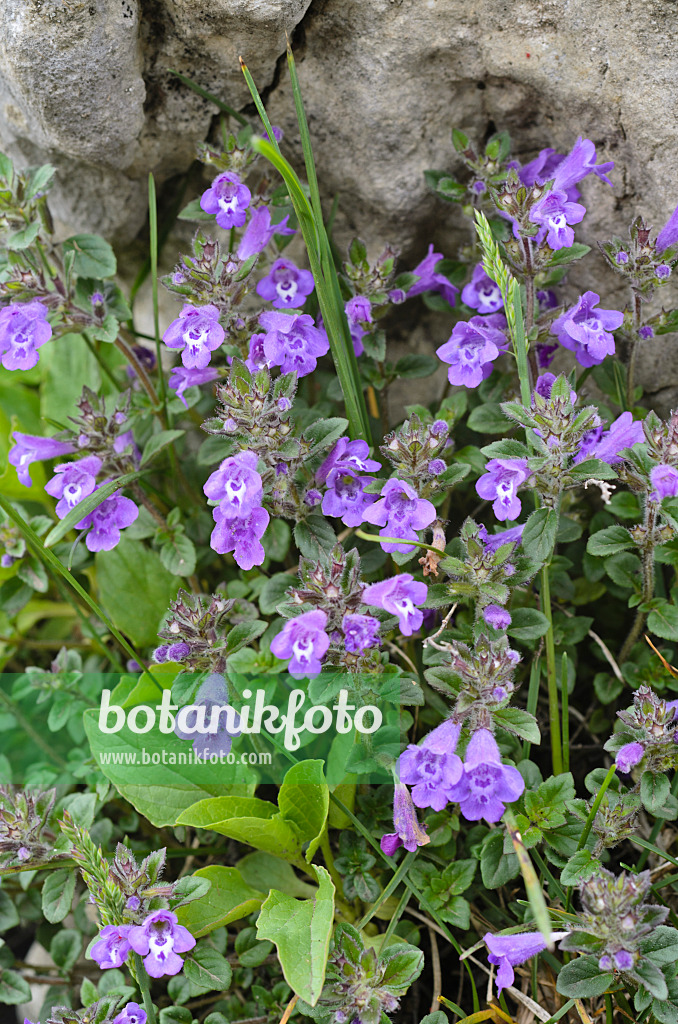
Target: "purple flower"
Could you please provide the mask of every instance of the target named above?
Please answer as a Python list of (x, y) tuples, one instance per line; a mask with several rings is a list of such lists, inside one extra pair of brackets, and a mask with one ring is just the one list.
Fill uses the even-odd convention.
[[(322, 496), (319, 490), (309, 489), (304, 496), (304, 500), (305, 504), (312, 508), (321, 502)], [(284, 466), (284, 470), (280, 470), (280, 472), (286, 472), (288, 467), (283, 464), (279, 465)]]
[(235, 561), (241, 569), (248, 570), (264, 561), (265, 551), (260, 541), (266, 530), (270, 520), (269, 513), (262, 507), (254, 507), (247, 517), (232, 517), (220, 505), (213, 509), (213, 517), (216, 524), (211, 534), (210, 545), (216, 553), (223, 554), (233, 551)]
[(455, 752), (461, 730), (460, 726), (448, 720), (444, 722), (427, 735), (419, 746), (410, 744), (399, 758), (398, 765), (401, 781), (413, 787), (412, 798), (415, 805), (420, 808), (432, 807), (434, 811), (441, 811), (455, 796), (456, 787), (462, 777), (463, 771), (462, 761)]
[(124, 963), (130, 951), (131, 947), (129, 940), (130, 925), (107, 925), (101, 929), (98, 940), (91, 949), (91, 956), (98, 964), (101, 969), (118, 968)]
[(657, 253), (661, 253), (669, 247), (672, 246), (678, 242), (678, 206), (677, 206), (664, 226), (660, 231), (657, 237), (655, 245), (655, 249)]
[(600, 364), (607, 355), (614, 354), (615, 348), (614, 338), (611, 332), (617, 329), (623, 324), (624, 314), (613, 310), (593, 309), (600, 301), (599, 295), (591, 291), (586, 291), (580, 298), (577, 303), (554, 321), (551, 328), (551, 333), (556, 334), (561, 345), (574, 352), (579, 363), (584, 367), (588, 367)]
[(511, 623), (511, 614), (504, 608), (495, 604), (490, 604), (484, 608), (482, 613), (485, 622), (494, 629), (501, 630), (506, 630)]
[(129, 1002), (123, 1009), (114, 1019), (112, 1024), (146, 1024), (147, 1016), (144, 1010), (135, 1002)]
[(623, 971), (631, 970), (635, 961), (635, 957), (633, 953), (623, 949), (614, 952), (611, 958), (607, 953), (599, 959), (598, 965), (601, 970), (606, 971), (612, 970)]
[(652, 469), (650, 476), (651, 483), (654, 488), (653, 499), (659, 501), (667, 497), (675, 497), (678, 493), (678, 470), (670, 465), (660, 464)]
[(155, 649), (152, 655), (153, 660), (158, 664), (162, 664), (168, 660), (169, 649), (170, 645), (161, 645)]
[(294, 678), (313, 678), (319, 674), (322, 668), (321, 661), (330, 645), (330, 638), (325, 631), (328, 616), (320, 609), (315, 609), (287, 621), (281, 633), (274, 637), (270, 646), (271, 652), (280, 659), (292, 658), (287, 669)]
[(257, 294), (264, 299), (271, 302), (276, 309), (289, 309), (298, 308), (303, 305), (306, 298), (314, 290), (314, 280), (310, 271), (298, 269), (292, 261), (281, 258), (275, 261), (270, 269), (269, 274), (258, 282), (256, 289)]
[(566, 192), (554, 189), (545, 195), (530, 211), (530, 220), (539, 225), (541, 229), (537, 235), (537, 242), (541, 243), (545, 236), (548, 246), (553, 250), (558, 250), (572, 245), (574, 241), (574, 232), (569, 225), (580, 223), (586, 212), (586, 208), (581, 204), (568, 201)]
[(222, 461), (218, 469), (210, 475), (203, 488), (204, 492), (208, 498), (218, 501), (224, 518), (237, 518), (244, 519), (250, 516), (253, 510), (261, 505), (263, 490), (262, 479), (257, 470), (258, 460), (256, 454), (250, 451), (243, 451)]
[[(283, 132), (281, 128), (277, 126), (272, 125), (271, 130), (274, 137), (275, 141), (280, 142), (283, 137)], [(269, 141), (271, 141), (270, 137), (267, 131), (263, 131), (263, 138)]]
[(549, 147), (541, 150), (536, 158), (526, 164), (522, 168), (518, 168), (519, 178), (524, 185), (529, 186), (539, 183), (544, 183), (552, 178), (558, 165), (565, 159), (563, 155), (556, 152), (553, 148)]
[(476, 490), (479, 496), (487, 500), (494, 499), (493, 510), (497, 519), (501, 521), (517, 519), (521, 511), (521, 502), (517, 495), (518, 488), (530, 477), (530, 471), (526, 459), (491, 459), (486, 466), (486, 473), (476, 482)]
[(470, 282), (465, 285), (462, 291), (462, 301), (468, 306), (477, 310), (481, 314), (490, 314), (498, 312), (504, 306), (499, 286), (485, 272), (483, 265), (479, 263), (474, 268)]
[(314, 325), (313, 318), (307, 314), (290, 315), (273, 311), (261, 313), (258, 321), (267, 332), (262, 346), (269, 366), (279, 365), (283, 373), (296, 372), (299, 378), (315, 371), (318, 358), (329, 352), (329, 343), (325, 332)]
[(366, 326), (373, 322), (370, 300), (366, 297), (361, 295), (356, 295), (346, 302), (345, 307), (345, 312), (350, 326)]
[(296, 231), (288, 226), (289, 215), (286, 215), (278, 224), (272, 224), (270, 211), (267, 206), (258, 206), (252, 212), (251, 217), (246, 229), (240, 241), (237, 253), (239, 259), (244, 261), (253, 255), (264, 250), (275, 234), (280, 235), (293, 235)]
[(520, 542), (524, 528), (524, 523), (517, 526), (494, 534), (488, 534), (485, 525), (480, 525), (478, 533), (480, 538), (487, 552), (494, 553), (505, 544), (511, 543), (518, 544)]
[(29, 467), (32, 462), (61, 457), (72, 453), (76, 450), (72, 444), (14, 431), (12, 435), (16, 444), (10, 449), (8, 457), (9, 463), (16, 468), (19, 481), (26, 487), (32, 487), (32, 480), (30, 476)]
[(92, 493), (96, 486), (96, 477), (102, 466), (101, 460), (95, 456), (90, 456), (76, 462), (62, 464), (55, 467), (55, 476), (45, 485), (45, 491), (53, 497), (60, 499), (56, 506), (56, 514), (61, 520), (83, 499)]
[[(199, 716), (199, 712), (193, 712), (196, 720), (187, 724), (186, 732), (175, 724), (174, 732), (181, 740), (191, 740), (195, 755), (201, 759), (207, 759), (214, 755), (228, 754), (232, 745), (233, 738), (240, 735), (240, 719), (233, 708), (229, 714), (230, 707), (228, 688), (225, 677), (218, 673), (209, 674), (199, 688), (190, 706), (205, 709), (204, 719)], [(213, 723), (214, 708), (220, 709)], [(189, 724), (194, 728), (188, 732)], [(200, 729), (196, 731), (198, 724)]]
[(661, 264), (655, 267), (655, 272), (658, 280), (665, 280), (669, 278), (671, 274), (671, 267), (666, 264)]
[(408, 852), (413, 852), (420, 846), (426, 845), (431, 841), (418, 821), (415, 808), (407, 786), (402, 783), (396, 783), (394, 790), (394, 806), (393, 815), (395, 832), (391, 834), (385, 834), (380, 841), (382, 851), (389, 856), (393, 856), (396, 850), (402, 845)]
[(359, 614), (346, 614), (342, 621), (342, 628), (345, 638), (345, 649), (351, 653), (360, 654), (373, 647), (380, 645), (380, 624), (378, 620), (371, 616)]
[(184, 392), (188, 387), (201, 385), (215, 380), (219, 377), (218, 370), (212, 367), (207, 367), (203, 369), (195, 368), (189, 368), (182, 366), (172, 367), (170, 378), (168, 383), (171, 389), (176, 391), (177, 396), (187, 409), (187, 403), (183, 396)]
[(16, 854), (17, 858), (20, 862), (24, 862), (31, 859), (31, 852), (27, 847), (23, 846), (18, 849)]
[(141, 926), (131, 926), (129, 930), (129, 944), (134, 951), (143, 957), (143, 964), (149, 976), (153, 978), (176, 975), (183, 968), (183, 959), (177, 954), (189, 952), (196, 944), (196, 940), (184, 926), (179, 925), (176, 914), (167, 910), (158, 910), (148, 916)]
[(485, 317), (478, 316), (472, 317), (470, 321), (457, 323), (448, 341), (437, 349), (436, 353), (441, 360), (450, 364), (448, 379), (452, 384), (475, 388), (492, 373), (492, 362), (507, 349), (508, 343), (504, 330), (506, 322), (502, 314), (492, 314)]
[(545, 290), (537, 290), (536, 297), (541, 309), (555, 309), (558, 305), (558, 299), (555, 292), (549, 288)]
[(537, 342), (535, 346), (535, 350), (537, 361), (538, 369), (547, 369), (551, 364), (558, 348), (557, 342), (552, 343), (541, 342)]
[(521, 795), (525, 787), (524, 781), (518, 770), (514, 767), (503, 765), (497, 744), (491, 732), (485, 729), (479, 729), (473, 734), (466, 749), (463, 778), (456, 788), (454, 799), (460, 802), (460, 811), (467, 820), (477, 821), (483, 818), (491, 823), (498, 821), (504, 813), (506, 804), (514, 801)]
[(205, 369), (209, 364), (212, 352), (219, 348), (224, 341), (225, 333), (219, 322), (220, 313), (217, 307), (212, 304), (196, 307), (188, 303), (183, 306), (180, 316), (168, 327), (163, 336), (163, 341), (170, 349), (182, 349), (181, 355), (184, 366), (190, 369)]
[(590, 173), (595, 173), (605, 184), (612, 185), (607, 175), (614, 167), (613, 161), (596, 164), (597, 155), (595, 145), (591, 140), (579, 137), (572, 149), (559, 163), (555, 169), (554, 180), (554, 189), (568, 191)]
[(623, 449), (644, 441), (645, 437), (641, 421), (634, 421), (632, 413), (628, 411), (623, 413), (612, 423), (607, 431), (603, 432), (600, 426), (584, 435), (579, 450), (574, 459), (575, 464), (588, 459), (595, 458), (610, 464), (618, 463), (622, 461), (618, 453)]
[(445, 275), (435, 272), (435, 266), (443, 258), (442, 254), (435, 252), (433, 244), (431, 244), (426, 257), (414, 268), (413, 273), (419, 277), (418, 281), (410, 287), (406, 297), (411, 298), (419, 294), (429, 291), (438, 291), (450, 305), (454, 306), (459, 289), (452, 284)]
[(615, 259), (616, 263), (622, 266), (628, 264), (629, 258), (628, 253), (622, 250), (617, 253)]
[[(126, 908), (134, 912), (138, 910), (141, 904), (140, 898), (134, 894), (127, 899), (125, 904)], [(141, 671), (141, 667), (137, 664), (134, 671)]]
[(403, 635), (410, 636), (421, 627), (423, 620), (423, 612), (415, 606), (423, 604), (426, 600), (428, 592), (426, 584), (414, 580), (412, 574), (404, 573), (368, 586), (362, 591), (362, 601), (369, 606), (381, 608), (398, 617), (400, 630)]
[[(366, 508), (363, 512), (364, 521), (383, 527), (379, 532), (382, 537), (400, 538), (404, 542), (418, 539), (417, 531), (423, 529), (432, 523), (436, 517), (435, 507), (429, 500), (419, 498), (416, 491), (406, 482), (393, 478), (384, 483), (380, 499)], [(381, 546), (384, 551), (408, 553), (413, 550), (412, 544), (387, 541), (382, 541)]]
[(255, 333), (250, 338), (249, 342), (248, 357), (245, 361), (246, 366), (254, 373), (263, 368), (271, 365), (264, 351), (264, 342), (266, 338), (266, 333)]
[(133, 501), (121, 495), (118, 490), (106, 499), (88, 515), (76, 525), (76, 529), (81, 530), (89, 529), (84, 542), (90, 552), (111, 550), (119, 543), (121, 536), (121, 530), (132, 524), (137, 518), (139, 514), (139, 509)]
[(324, 484), (332, 470), (344, 472), (356, 471), (363, 472), (375, 472), (381, 468), (381, 463), (369, 458), (369, 447), (366, 441), (359, 439), (352, 441), (347, 436), (339, 438), (331, 452), (316, 472), (316, 481)]
[(166, 655), (165, 660), (172, 662), (179, 663), (185, 660), (191, 654), (191, 648), (187, 643), (182, 641), (168, 646), (166, 649)]
[(0, 310), (0, 350), (2, 366), (8, 370), (29, 370), (37, 364), (39, 357), (37, 350), (52, 337), (52, 328), (47, 321), (47, 307), (36, 299), (26, 303), (11, 303)]
[(328, 489), (322, 500), (322, 510), (325, 515), (340, 518), (345, 525), (351, 527), (357, 527), (363, 522), (365, 510), (376, 502), (376, 495), (365, 493), (364, 488), (375, 479), (371, 477), (358, 477), (351, 471), (334, 469), (330, 472), (327, 482)]
[(432, 476), (437, 476), (443, 473), (447, 467), (443, 459), (437, 458), (428, 463), (427, 472)]
[(201, 195), (200, 204), (202, 210), (209, 214), (215, 214), (217, 224), (224, 229), (244, 226), (246, 218), (246, 210), (249, 205), (251, 198), (250, 190), (240, 182), (238, 175), (233, 172), (228, 171), (220, 174), (215, 178), (210, 187)]
[(637, 742), (630, 742), (621, 747), (616, 755), (615, 762), (617, 768), (621, 773), (626, 774), (630, 772), (633, 768), (641, 762), (645, 752), (641, 743)]
[[(530, 932), (507, 935), (494, 935), (488, 932), (482, 937), (489, 950), (488, 962), (499, 967), (496, 978), (497, 990), (499, 994), (502, 989), (513, 985), (514, 977), (513, 967), (519, 965), (547, 948), (547, 943), (540, 932)], [(566, 936), (568, 932), (558, 932), (550, 934), (551, 943), (558, 941)]]

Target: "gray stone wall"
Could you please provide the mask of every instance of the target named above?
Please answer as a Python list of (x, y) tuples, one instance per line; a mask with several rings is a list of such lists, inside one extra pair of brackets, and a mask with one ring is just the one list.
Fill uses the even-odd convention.
[[(298, 160), (298, 137), (284, 61), (285, 34), (292, 36), (324, 194), (341, 196), (340, 233), (356, 231), (376, 245), (388, 239), (419, 259), (431, 237), (453, 255), (459, 226), (453, 211), (426, 192), (422, 170), (454, 166), (449, 130), (453, 124), (480, 138), (495, 128), (511, 130), (517, 155), (525, 160), (546, 144), (565, 151), (580, 133), (593, 139), (604, 157), (617, 160), (614, 191), (594, 182), (585, 183), (591, 209), (578, 235), (588, 242), (624, 228), (637, 211), (659, 228), (678, 200), (678, 136), (675, 39), (678, 32), (677, 0), (134, 0), (5, 0), (0, 7), (0, 145), (21, 164), (52, 160), (60, 170), (52, 208), (65, 226), (101, 232), (121, 244), (130, 241), (144, 222), (147, 172), (152, 170), (160, 184), (190, 166), (196, 142), (208, 136), (216, 110), (170, 75), (169, 68), (183, 72), (239, 110), (249, 99), (237, 62), (242, 53), (266, 99), (273, 120), (285, 129), (287, 150)], [(673, 337), (656, 344), (643, 362), (643, 383), (651, 390), (678, 379), (678, 358)], [(606, 278), (601, 259), (588, 268), (585, 286), (600, 282), (607, 295), (615, 283)]]

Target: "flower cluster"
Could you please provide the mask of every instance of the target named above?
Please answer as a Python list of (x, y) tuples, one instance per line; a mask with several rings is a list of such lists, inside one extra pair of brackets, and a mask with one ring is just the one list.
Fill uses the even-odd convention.
[(614, 752), (618, 771), (628, 773), (640, 765), (644, 771), (657, 774), (673, 770), (678, 763), (678, 733), (676, 729), (678, 722), (678, 701), (667, 701), (661, 698), (647, 685), (641, 685), (633, 695), (633, 706), (617, 713), (623, 727), (622, 731), (616, 732), (606, 744), (606, 749)]
[(189, 594), (180, 588), (176, 601), (171, 604), (166, 621), (158, 635), (168, 642), (155, 649), (154, 660), (160, 664), (168, 661), (185, 663), (195, 670), (208, 669), (214, 672), (222, 673), (225, 667), (226, 654), (225, 649), (224, 629), (236, 602), (219, 594), (213, 594), (207, 602), (199, 596)]
[(211, 536), (210, 543), (213, 549), (221, 554), (233, 552), (235, 560), (241, 568), (248, 569), (263, 562), (265, 554), (261, 539), (270, 521), (269, 513), (262, 507), (263, 490), (262, 479), (257, 470), (258, 459), (254, 452), (246, 450), (224, 460), (216, 471), (211, 474), (204, 486), (204, 491), (208, 498), (219, 503), (212, 513), (216, 524)]
[(167, 910), (157, 910), (150, 914), (141, 925), (106, 925), (100, 932), (98, 941), (91, 947), (91, 955), (101, 969), (118, 968), (123, 965), (132, 950), (142, 957), (145, 970), (151, 978), (177, 975), (183, 967), (183, 959), (179, 954), (189, 952), (197, 942), (186, 927), (179, 925), (176, 914)]

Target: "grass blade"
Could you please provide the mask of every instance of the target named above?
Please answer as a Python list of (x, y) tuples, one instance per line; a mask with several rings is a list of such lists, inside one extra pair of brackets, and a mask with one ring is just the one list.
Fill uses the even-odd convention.
[(507, 808), (504, 817), (519, 863), (526, 889), (529, 902), (537, 925), (549, 949), (553, 949), (553, 943), (551, 939), (552, 928), (550, 916), (543, 893), (542, 887), (527, 850), (523, 843), (512, 811)]
[(307, 171), (311, 201), (307, 198), (297, 174), (281, 154), (260, 96), (248, 68), (241, 59), (242, 71), (270, 140), (254, 139), (252, 143), (254, 149), (269, 160), (282, 176), (287, 186), (307, 249), (317, 291), (318, 300), (338, 377), (341, 384), (351, 436), (371, 441), (371, 432), (356, 359), (345, 314), (338, 280), (322, 216), (316, 176), (309, 135), (293, 59), (288, 52), (288, 58)]
[(178, 79), (197, 94), (215, 104), (222, 112), (227, 114), (237, 120), (241, 125), (247, 125), (248, 121), (244, 116), (225, 103), (213, 94), (203, 88), (186, 76), (173, 69), (168, 69), (170, 74), (174, 75)]
[(63, 579), (75, 592), (89, 609), (105, 626), (128, 656), (133, 659), (147, 671), (146, 663), (140, 655), (122, 635), (98, 605), (70, 573), (52, 551), (44, 548), (38, 536), (12, 505), (0, 494), (0, 507), (17, 527), (22, 534), (29, 548), (50, 571), (54, 575)]

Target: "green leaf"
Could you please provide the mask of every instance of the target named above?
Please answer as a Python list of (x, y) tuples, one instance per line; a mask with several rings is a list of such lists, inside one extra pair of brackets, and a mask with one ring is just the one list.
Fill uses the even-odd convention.
[(61, 336), (55, 343), (43, 346), (40, 351), (40, 365), (44, 372), (44, 376), (40, 390), (40, 413), (43, 418), (50, 418), (60, 423), (68, 423), (67, 417), (75, 414), (77, 402), (80, 398), (84, 384), (98, 392), (102, 382), (100, 367), (94, 355), (81, 334), (68, 333)]
[(225, 957), (215, 949), (202, 943), (196, 947), (185, 961), (183, 971), (191, 986), (191, 996), (196, 996), (212, 991), (225, 991), (229, 988), (232, 978), (232, 969)]
[(4, 890), (0, 890), (0, 932), (6, 931), (14, 927), (19, 924), (19, 914), (10, 896)]
[(300, 866), (304, 864), (301, 854), (301, 841), (293, 824), (284, 821), (275, 804), (252, 797), (222, 796), (198, 801), (180, 814), (176, 823), (211, 830), (264, 851), (272, 853)]
[(512, 621), (507, 630), (508, 635), (516, 639), (527, 641), (538, 639), (548, 632), (549, 624), (548, 620), (544, 614), (536, 609), (530, 608), (519, 608), (512, 612)]
[(607, 557), (634, 546), (627, 529), (619, 525), (613, 525), (595, 533), (590, 537), (587, 546), (587, 552), (593, 556)]
[(482, 880), (485, 887), (489, 889), (499, 888), (518, 875), (520, 871), (519, 861), (515, 853), (504, 854), (504, 835), (502, 830), (496, 829), (487, 834), (482, 844), (480, 862)]
[(411, 353), (404, 356), (396, 362), (394, 369), (395, 373), (399, 379), (413, 379), (427, 377), (434, 373), (439, 365), (439, 361), (435, 358), (431, 356), (422, 354)]
[(61, 929), (53, 938), (50, 944), (49, 953), (57, 967), (66, 972), (72, 968), (80, 955), (82, 948), (82, 938), (79, 932), (74, 929)]
[(112, 277), (116, 274), (117, 266), (115, 254), (110, 244), (98, 235), (86, 234), (73, 235), (63, 242), (64, 254), (74, 251), (74, 271), (81, 276), (100, 279)]
[(664, 639), (671, 640), (678, 640), (678, 607), (667, 602), (662, 602), (659, 606), (653, 609), (648, 616), (647, 627), (649, 631)]
[(191, 877), (205, 879), (211, 882), (209, 892), (199, 900), (179, 907), (176, 911), (179, 923), (185, 926), (197, 938), (250, 915), (259, 909), (265, 897), (264, 893), (256, 890), (247, 884), (237, 868), (217, 865), (210, 865), (195, 872)]
[(657, 814), (665, 804), (670, 792), (670, 784), (668, 778), (663, 774), (654, 774), (649, 771), (645, 771), (641, 777), (640, 792), (640, 797), (643, 804), (648, 811), (653, 814)]
[(523, 709), (512, 707), (497, 710), (494, 714), (494, 718), (497, 724), (507, 731), (516, 735), (532, 744), (539, 745), (541, 737), (540, 731), (536, 720), (533, 715)]
[(244, 648), (249, 646), (264, 633), (268, 625), (265, 621), (256, 620), (236, 624), (228, 633), (225, 638), (227, 657)]
[(301, 880), (290, 864), (276, 856), (260, 851), (256, 851), (245, 856), (237, 862), (237, 867), (246, 883), (255, 889), (265, 892), (272, 888), (278, 889), (292, 896), (304, 898), (315, 895), (317, 890), (315, 886)]
[(269, 578), (264, 584), (259, 595), (259, 606), (263, 615), (270, 615), (276, 612), (278, 605), (285, 600), (285, 591), (289, 589), (293, 582), (288, 573), (278, 573)]
[(45, 918), (51, 923), (57, 923), (62, 921), (70, 911), (75, 890), (76, 874), (71, 870), (64, 869), (51, 872), (47, 875), (42, 891), (42, 908)]
[(162, 544), (159, 553), (162, 564), (172, 575), (189, 577), (195, 572), (197, 555), (193, 542), (181, 531), (177, 530), (169, 540)]
[(141, 646), (157, 644), (157, 632), (163, 618), (176, 594), (179, 584), (177, 577), (170, 574), (162, 565), (158, 554), (148, 549), (140, 541), (128, 540), (123, 537), (117, 546), (112, 551), (98, 552), (95, 559), (100, 601), (115, 625), (135, 643)]
[(525, 525), (522, 536), (522, 546), (525, 553), (531, 560), (540, 563), (546, 562), (553, 550), (558, 527), (559, 516), (555, 509), (547, 508), (541, 508), (532, 513), (529, 517)]
[(257, 922), (257, 937), (272, 941), (276, 946), (285, 979), (295, 993), (311, 1006), (315, 1006), (322, 992), (334, 916), (334, 886), (328, 872), (322, 867), (313, 865), (319, 885), (317, 897), (302, 902), (286, 894), (273, 889), (261, 909)]
[(332, 417), (325, 419), (319, 420), (307, 427), (303, 434), (304, 438), (311, 446), (307, 456), (310, 458), (330, 447), (339, 437), (344, 436), (349, 423), (345, 418), (337, 417)]
[(511, 439), (503, 439), (503, 440), (492, 442), (480, 449), (481, 453), (488, 459), (500, 458), (519, 459), (529, 457), (530, 452), (526, 445), (517, 440)]
[[(588, 479), (609, 480), (616, 479), (617, 475), (613, 467), (606, 463), (596, 459), (588, 459), (568, 469), (568, 474), (572, 479), (584, 481)], [(625, 497), (632, 498), (631, 494), (624, 494)], [(613, 499), (619, 497), (619, 495), (615, 495)]]
[(566, 247), (554, 252), (551, 258), (547, 264), (547, 267), (553, 267), (565, 265), (582, 258), (591, 251), (590, 247), (581, 243), (576, 243), (569, 247)]
[(485, 403), (472, 410), (467, 421), (468, 427), (476, 432), (486, 434), (506, 434), (513, 426), (503, 413), (501, 406), (497, 403)]
[(200, 205), (200, 198), (198, 197), (187, 204), (177, 215), (177, 219), (189, 221), (214, 221), (214, 215), (204, 212)]
[(640, 980), (646, 989), (655, 999), (662, 1000), (666, 1000), (668, 996), (668, 989), (665, 977), (660, 968), (649, 959), (641, 959), (635, 964), (631, 973), (635, 977)]
[(31, 989), (27, 982), (23, 979), (19, 973), (5, 968), (0, 968), (0, 1003), (11, 1005), (15, 1005), (23, 1003), (30, 1003), (32, 996)]
[(561, 873), (560, 879), (562, 886), (576, 886), (590, 878), (595, 871), (600, 867), (600, 863), (598, 859), (593, 857), (592, 853), (589, 850), (585, 849), (574, 854), (567, 862)]
[(325, 828), (329, 807), (329, 788), (326, 781), (321, 760), (305, 760), (293, 765), (286, 774), (279, 792), (278, 804), (283, 821), (295, 825), (302, 842), (310, 842), (306, 854), (307, 863), (311, 861), (321, 841)]
[(612, 972), (601, 972), (598, 963), (598, 957), (587, 955), (582, 956), (563, 966), (558, 974), (556, 987), (559, 993), (571, 998), (588, 998), (602, 995), (612, 984), (614, 979)]
[(40, 221), (37, 220), (9, 236), (5, 243), (6, 247), (11, 250), (22, 250), (29, 247), (34, 242), (38, 235), (40, 228)]
[(669, 926), (659, 925), (654, 928), (652, 933), (642, 938), (639, 947), (642, 954), (658, 964), (675, 964), (678, 960), (678, 930)]
[(322, 516), (312, 515), (306, 520), (297, 523), (294, 528), (294, 536), (296, 544), (300, 551), (306, 558), (317, 559), (321, 551), (330, 551), (336, 542), (336, 535), (331, 525)]
[(82, 520), (116, 491), (142, 476), (141, 472), (135, 471), (103, 484), (80, 502), (49, 532), (43, 543), (44, 547), (51, 548)]
[(185, 434), (185, 430), (162, 430), (151, 436), (144, 448), (140, 463), (140, 467), (144, 466), (162, 450), (173, 443), (177, 439)]

